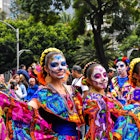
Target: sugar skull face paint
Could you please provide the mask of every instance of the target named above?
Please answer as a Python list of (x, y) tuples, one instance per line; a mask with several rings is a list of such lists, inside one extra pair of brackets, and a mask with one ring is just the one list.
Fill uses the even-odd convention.
[(95, 66), (94, 70), (91, 76), (91, 79), (94, 87), (95, 86), (97, 88), (101, 89), (105, 89), (107, 87), (108, 81), (107, 73), (105, 69), (105, 68), (100, 65), (96, 66)]
[(59, 79), (64, 78), (67, 68), (66, 60), (65, 60), (64, 56), (60, 55), (62, 54), (56, 54), (58, 55), (53, 55), (50, 61), (49, 62), (48, 69), (49, 67), (49, 73), (52, 77), (59, 78)]
[(126, 64), (122, 61), (120, 61), (116, 63), (116, 68), (119, 75), (122, 75), (126, 73), (127, 72), (127, 68)]

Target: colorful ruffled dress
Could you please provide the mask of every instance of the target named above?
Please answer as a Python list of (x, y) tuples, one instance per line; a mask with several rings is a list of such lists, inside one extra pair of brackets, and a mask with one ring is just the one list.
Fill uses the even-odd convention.
[(111, 117), (111, 112), (115, 114), (115, 111), (112, 111), (112, 109), (116, 108), (116, 110), (118, 110), (122, 107), (117, 100), (115, 101), (112, 100), (103, 95), (93, 92), (95, 93), (89, 93), (85, 99), (83, 105), (84, 113), (86, 121), (87, 126), (87, 131), (85, 136), (85, 140), (108, 140), (112, 139), (113, 140), (112, 135), (112, 130), (114, 126), (114, 122)]
[(131, 94), (131, 99), (129, 100), (129, 104), (124, 106), (122, 111), (119, 112), (120, 116), (115, 123), (114, 130), (113, 128), (113, 133), (114, 137), (118, 140), (140, 140), (140, 88), (135, 88)]
[[(8, 137), (11, 140), (78, 140), (79, 138), (78, 133), (76, 129), (78, 125), (79, 125), (85, 122), (84, 121), (82, 113), (82, 101), (81, 96), (77, 93), (72, 93), (70, 98), (66, 99), (59, 94), (55, 91), (51, 92), (53, 91), (50, 89), (44, 88), (46, 89), (40, 89), (34, 96), (37, 102), (40, 107), (39, 110), (34, 109), (26, 104), (26, 103), (18, 101), (11, 97), (1, 92), (0, 95), (0, 105), (2, 111), (1, 115), (2, 119), (1, 124), (7, 127), (3, 127), (2, 134), (8, 134), (4, 137)], [(5, 140), (6, 139), (0, 138), (1, 140)]]
[(132, 89), (132, 87), (128, 81), (128, 77), (120, 78), (122, 77), (117, 76), (115, 77), (113, 77), (111, 81), (110, 89), (111, 91), (111, 95), (114, 97), (124, 105), (127, 103), (127, 93), (131, 91)]
[(35, 94), (33, 98), (36, 99), (40, 107), (39, 111), (41, 116), (48, 122), (52, 125), (52, 130), (56, 133), (56, 137), (61, 140), (61, 139), (68, 140), (74, 140), (79, 139), (78, 137), (78, 133), (76, 129), (77, 128), (77, 124), (79, 125), (85, 122), (82, 114), (82, 99), (80, 93), (69, 93), (68, 89), (67, 92), (67, 97), (64, 97), (62, 96), (50, 86), (48, 89), (45, 89), (41, 90)]

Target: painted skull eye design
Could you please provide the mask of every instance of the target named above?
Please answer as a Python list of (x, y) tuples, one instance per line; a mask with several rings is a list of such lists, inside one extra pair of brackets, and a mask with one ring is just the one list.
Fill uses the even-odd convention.
[[(51, 62), (53, 63), (50, 63), (50, 65), (53, 69), (54, 68), (59, 66), (59, 63), (55, 62)], [(61, 66), (66, 66), (66, 62), (64, 61), (60, 63)]]
[(65, 59), (63, 55), (59, 54), (57, 54), (51, 57), (53, 58), (50, 59), (50, 63), (48, 65), (49, 71), (51, 76), (58, 78), (63, 78), (65, 75), (67, 68), (67, 64)]
[(101, 74), (95, 74), (94, 77), (95, 78), (97, 79), (101, 77)]
[(126, 65), (122, 64), (118, 66), (116, 66), (116, 68), (121, 67), (122, 68)]
[(116, 69), (119, 75), (122, 75), (126, 73), (127, 71), (127, 67), (125, 63), (126, 62), (120, 61), (119, 60), (116, 64)]
[(96, 65), (91, 76), (91, 79), (93, 83), (93, 86), (95, 86), (99, 88), (106, 88), (108, 81), (107, 73), (105, 69), (105, 68), (100, 65), (97, 66)]

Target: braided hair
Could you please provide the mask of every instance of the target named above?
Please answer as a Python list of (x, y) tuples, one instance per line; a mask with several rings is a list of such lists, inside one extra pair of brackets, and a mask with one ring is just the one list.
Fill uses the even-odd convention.
[(84, 78), (82, 80), (82, 84), (86, 85), (90, 85), (89, 84), (87, 81), (88, 78), (89, 80), (91, 76), (91, 72), (94, 66), (99, 65), (101, 65), (93, 61), (91, 62), (87, 63), (84, 68), (83, 72)]
[(45, 78), (47, 75), (47, 73), (44, 69), (44, 65), (45, 66), (48, 60), (48, 59), (51, 55), (60, 53), (63, 54), (62, 51), (58, 50), (60, 49), (54, 48), (48, 48), (44, 50), (41, 55), (40, 60), (41, 71), (38, 75), (38, 80), (41, 84), (45, 85), (46, 81), (45, 83)]

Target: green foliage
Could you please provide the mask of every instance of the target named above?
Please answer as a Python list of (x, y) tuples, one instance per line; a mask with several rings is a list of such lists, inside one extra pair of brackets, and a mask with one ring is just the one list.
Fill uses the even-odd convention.
[(64, 9), (65, 8), (67, 9), (70, 5), (70, 0), (35, 0), (37, 1), (32, 0), (28, 1), (30, 0), (19, 0), (20, 2), (21, 8), (25, 11), (29, 13), (34, 16), (33, 17), (34, 21), (37, 22), (41, 21), (45, 24), (48, 25), (52, 25), (56, 23), (60, 18), (58, 13)]
[(132, 53), (131, 54), (130, 59), (137, 57), (139, 57), (140, 51), (140, 39), (138, 35), (137, 36), (135, 29), (134, 31), (131, 35), (124, 39), (122, 43), (119, 47), (122, 52), (124, 52), (124, 55), (127, 55), (127, 51), (128, 51), (133, 48), (139, 49), (137, 50)]
[(94, 44), (97, 54), (98, 59), (101, 63), (106, 65), (107, 56), (105, 56), (104, 51), (106, 49), (103, 40), (104, 35), (102, 34), (110, 34), (110, 36), (115, 35), (114, 38), (120, 43), (123, 39), (131, 34), (131, 27), (138, 18), (140, 14), (140, 12), (138, 6), (138, 1), (136, 0), (132, 1), (126, 0), (97, 0), (93, 1), (85, 0), (74, 0), (74, 4), (73, 6), (75, 9), (76, 16), (75, 22), (73, 28), (74, 28), (73, 32), (75, 39), (79, 34), (83, 34), (86, 26), (82, 26), (87, 22), (91, 23), (93, 33), (94, 35)]
[[(24, 52), (20, 57), (20, 64), (22, 63), (28, 65), (35, 61), (39, 61), (40, 56), (43, 50), (49, 47), (55, 47), (61, 49), (66, 55), (67, 63), (68, 63), (70, 67), (75, 63), (74, 58), (76, 51), (76, 44), (71, 38), (71, 28), (69, 25), (60, 23), (55, 25), (56, 26), (46, 26), (41, 22), (36, 23), (32, 23), (31, 19), (27, 19), (29, 20), (15, 20), (17, 21), (9, 20), (4, 21), (10, 24), (14, 27), (17, 28), (18, 26), (19, 30), (19, 39), (20, 37), (19, 44), (20, 50), (24, 49), (28, 49), (32, 51), (28, 52)], [(0, 39), (0, 57), (2, 58), (0, 64), (1, 69), (0, 72), (4, 72), (5, 71), (13, 68), (16, 67), (16, 33), (9, 27), (2, 23), (0, 23), (0, 30), (1, 34)]]
[(4, 20), (6, 17), (6, 13), (3, 11), (1, 11), (0, 14), (0, 20)]
[[(79, 47), (78, 52), (76, 56), (73, 58), (76, 60), (76, 64), (81, 65), (83, 68), (88, 62), (93, 61), (99, 62), (97, 58), (96, 51), (94, 44), (93, 33), (90, 31), (86, 32), (86, 34), (82, 35), (80, 35), (78, 36), (76, 42), (77, 40), (77, 44)], [(107, 37), (109, 36), (105, 36), (103, 39), (104, 44), (107, 44), (104, 46), (105, 50), (106, 58), (108, 62), (110, 67), (113, 66), (113, 63), (117, 56), (118, 57), (120, 55), (118, 50), (115, 50), (114, 47), (109, 47), (111, 46), (111, 42), (110, 42), (111, 40)]]
[(12, 0), (11, 3), (10, 10), (11, 14), (11, 18), (14, 19), (28, 19), (30, 15), (30, 14), (22, 10), (20, 2), (20, 0)]

